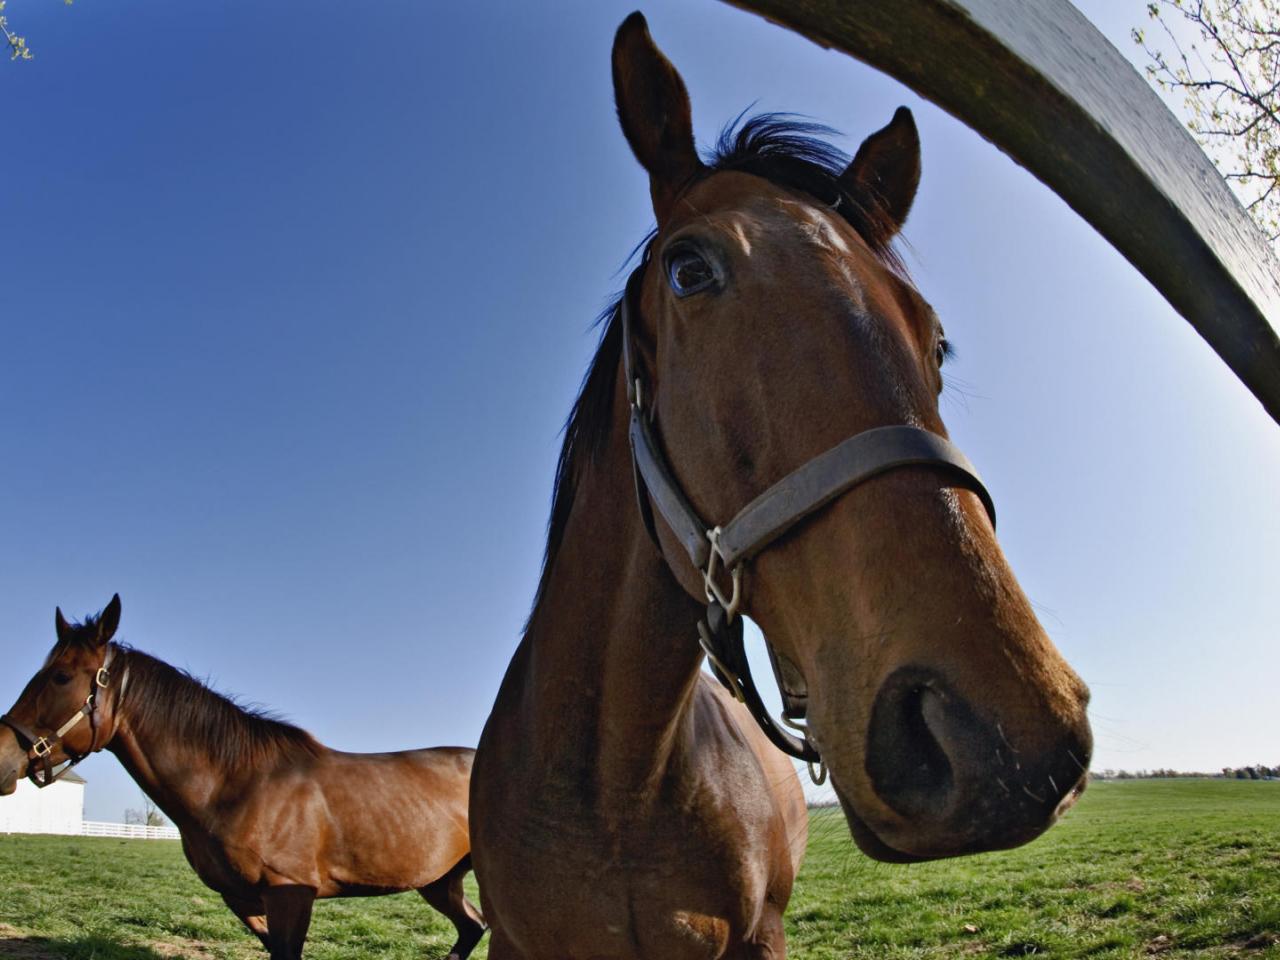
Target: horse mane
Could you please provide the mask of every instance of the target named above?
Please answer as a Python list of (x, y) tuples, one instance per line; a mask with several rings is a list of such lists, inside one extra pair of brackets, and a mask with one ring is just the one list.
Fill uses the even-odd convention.
[(112, 670), (117, 678), (128, 672), (121, 706), (128, 711), (130, 725), (139, 729), (163, 730), (175, 739), (204, 750), (216, 761), (231, 767), (255, 765), (297, 753), (315, 756), (323, 748), (308, 732), (259, 707), (240, 703), (233, 698), (214, 691), (192, 675), (157, 658), (123, 644), (115, 643), (124, 657), (122, 666)]
[[(704, 178), (718, 172), (737, 171), (755, 175), (781, 186), (796, 190), (832, 207), (851, 225), (893, 275), (907, 281), (906, 268), (891, 243), (899, 228), (878, 208), (851, 193), (839, 179), (851, 158), (821, 138), (837, 134), (831, 127), (785, 114), (767, 113), (746, 117), (745, 111), (723, 128), (710, 154), (704, 158)], [(561, 543), (585, 467), (597, 459), (611, 424), (616, 372), (622, 357), (620, 309), (622, 294), (616, 295), (591, 326), (604, 326), (596, 351), (563, 428), (563, 441), (557, 464), (541, 574), (532, 609), (537, 610)], [(631, 253), (628, 263), (643, 249), (642, 262), (647, 260), (657, 230), (652, 231)]]
[[(176, 739), (207, 751), (215, 761), (230, 766), (253, 765), (298, 752), (315, 756), (323, 747), (307, 732), (258, 707), (246, 705), (213, 690), (187, 672), (118, 641), (113, 641), (118, 653), (112, 665), (113, 683), (119, 683), (128, 671), (120, 705), (128, 710), (132, 726), (165, 731)], [(53, 661), (69, 644), (96, 644), (99, 615), (86, 617), (82, 623), (71, 624), (75, 633), (67, 642), (57, 642), (46, 663)]]

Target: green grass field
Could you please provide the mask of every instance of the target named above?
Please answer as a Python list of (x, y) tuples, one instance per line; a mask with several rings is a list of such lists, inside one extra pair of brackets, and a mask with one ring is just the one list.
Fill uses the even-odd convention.
[[(1020, 850), (931, 864), (900, 866), (877, 865), (855, 852), (837, 811), (815, 810), (809, 853), (788, 912), (789, 951), (793, 958), (1045, 957), (1280, 957), (1280, 782), (1168, 780), (1095, 783), (1065, 821), (1043, 838)], [(153, 960), (158, 957), (261, 958), (266, 956), (215, 896), (195, 879), (175, 842), (0, 835), (0, 957)], [(414, 894), (366, 900), (327, 901), (317, 905), (307, 955), (316, 960), (440, 957), (448, 948), (453, 930)]]

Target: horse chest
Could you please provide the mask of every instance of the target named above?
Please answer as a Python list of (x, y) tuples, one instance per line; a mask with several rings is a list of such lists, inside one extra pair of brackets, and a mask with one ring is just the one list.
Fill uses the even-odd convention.
[(766, 851), (741, 834), (740, 823), (711, 822), (699, 817), (664, 811), (663, 815), (609, 823), (584, 809), (567, 818), (564, 811), (527, 809), (523, 824), (508, 835), (513, 859), (523, 864), (522, 876), (498, 879), (499, 889), (489, 889), (490, 879), (481, 877), (483, 894), (501, 906), (501, 928), (524, 956), (556, 956), (566, 958), (659, 958), (675, 960), (723, 956), (728, 945), (752, 935), (770, 878), (759, 865), (767, 862)]
[(217, 892), (232, 895), (243, 895), (257, 887), (260, 863), (249, 862), (244, 856), (228, 848), (215, 837), (191, 836), (189, 831), (184, 831), (182, 842), (184, 853), (193, 870), (204, 884)]

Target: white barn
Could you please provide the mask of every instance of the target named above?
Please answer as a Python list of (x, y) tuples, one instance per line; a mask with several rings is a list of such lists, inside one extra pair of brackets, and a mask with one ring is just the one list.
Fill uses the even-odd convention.
[(68, 771), (60, 780), (41, 790), (24, 778), (18, 781), (16, 792), (8, 797), (0, 797), (0, 833), (57, 834), (80, 835), (83, 830), (85, 780), (73, 771)]

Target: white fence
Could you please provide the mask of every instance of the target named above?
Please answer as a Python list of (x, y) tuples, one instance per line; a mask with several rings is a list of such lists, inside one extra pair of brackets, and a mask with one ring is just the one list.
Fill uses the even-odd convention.
[(95, 837), (112, 837), (146, 839), (180, 839), (180, 834), (177, 828), (172, 826), (154, 826), (88, 821), (83, 821), (81, 835)]

